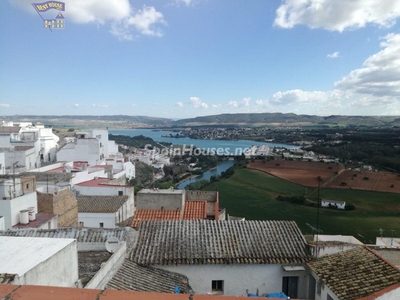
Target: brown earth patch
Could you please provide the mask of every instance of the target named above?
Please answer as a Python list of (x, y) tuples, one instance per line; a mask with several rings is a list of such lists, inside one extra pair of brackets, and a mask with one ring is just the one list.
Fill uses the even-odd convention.
[(385, 192), (400, 193), (400, 177), (398, 174), (386, 172), (357, 171), (348, 170), (344, 170), (341, 174), (329, 183), (326, 187), (335, 188), (350, 188), (355, 189), (376, 191), (381, 192)]
[(267, 161), (257, 160), (248, 164), (247, 168), (259, 170), (280, 178), (308, 187), (318, 187), (318, 175), (322, 178), (321, 184), (325, 184), (338, 173), (342, 171), (341, 165), (336, 163), (311, 162), (305, 161), (298, 161), (276, 160)]

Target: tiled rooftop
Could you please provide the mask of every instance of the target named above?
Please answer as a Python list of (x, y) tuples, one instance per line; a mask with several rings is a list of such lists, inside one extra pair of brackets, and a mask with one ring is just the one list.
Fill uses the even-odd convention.
[(355, 249), (324, 257), (315, 261), (307, 263), (316, 274), (336, 295), (339, 299), (344, 300), (356, 299), (368, 296), (374, 293), (382, 290), (390, 286), (400, 282), (400, 271), (365, 247)]
[(118, 211), (124, 203), (128, 200), (129, 196), (77, 196), (78, 208), (78, 212), (83, 213), (113, 213)]
[(15, 146), (14, 149), (16, 151), (24, 151), (34, 148), (34, 146)]
[(205, 219), (207, 218), (207, 214), (206, 209), (207, 201), (186, 201), (184, 204), (184, 209), (183, 220), (198, 220)]
[(112, 180), (108, 179), (109, 178), (98, 178), (96, 179), (95, 179), (83, 182), (76, 184), (78, 186), (84, 186), (93, 187), (100, 186), (104, 186), (104, 184)]
[(182, 218), (182, 214), (181, 210), (146, 210), (138, 209), (140, 210), (136, 210), (132, 223), (131, 227), (135, 228), (139, 227), (141, 221), (156, 220), (179, 220)]
[(114, 181), (108, 178), (98, 178), (96, 179), (95, 179), (83, 182), (76, 184), (77, 186), (88, 187), (103, 187), (114, 186), (125, 187), (129, 187), (131, 186), (127, 185), (116, 184), (112, 182)]
[(62, 228), (51, 230), (43, 230), (28, 228), (26, 229), (16, 229), (4, 231), (0, 231), (0, 236), (9, 236), (32, 237), (61, 238), (72, 238), (77, 239), (77, 242), (82, 243), (88, 242), (93, 243), (105, 243), (109, 237), (115, 236), (121, 241), (126, 241), (126, 230), (121, 228), (115, 229), (98, 229), (76, 228)]
[[(203, 295), (175, 294), (171, 294), (148, 292), (123, 291), (119, 290), (100, 290), (76, 288), (50, 287), (46, 286), (16, 285), (0, 284), (0, 299), (15, 300), (19, 299), (26, 300), (26, 299), (33, 300), (105, 300), (177, 300), (201, 300), (205, 299), (220, 300), (246, 300), (249, 298), (242, 296), (237, 297), (233, 296), (213, 296)], [(271, 297), (270, 300), (274, 300)]]
[(106, 287), (108, 289), (126, 290), (165, 293), (173, 293), (176, 286), (180, 286), (181, 293), (188, 293), (190, 289), (187, 276), (160, 269), (138, 265), (126, 259), (122, 266), (114, 276), (108, 283)]
[(131, 227), (135, 228), (139, 227), (141, 221), (174, 220), (200, 220), (207, 219), (206, 207), (207, 203), (206, 201), (186, 201), (184, 204), (184, 211), (178, 210), (136, 210), (135, 214), (132, 221)]
[(310, 260), (310, 255), (304, 238), (294, 221), (245, 221), (241, 222), (231, 221), (196, 220), (188, 221), (145, 221), (140, 224), (136, 247), (127, 255), (132, 261), (141, 265), (200, 264), (265, 264), (288, 263), (302, 263)]
[(39, 227), (53, 219), (53, 218), (57, 216), (55, 214), (41, 213), (37, 213), (36, 215), (36, 219), (33, 221), (31, 221), (27, 224), (23, 224), (19, 223), (13, 226), (13, 228), (39, 228)]

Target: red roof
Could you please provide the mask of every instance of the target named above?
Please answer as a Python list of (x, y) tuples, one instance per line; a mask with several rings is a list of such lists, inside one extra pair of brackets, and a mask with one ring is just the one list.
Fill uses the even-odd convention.
[(249, 297), (241, 296), (217, 296), (201, 295), (195, 294), (192, 299), (190, 294), (170, 294), (150, 292), (140, 292), (120, 290), (98, 290), (92, 289), (72, 288), (58, 287), (44, 286), (20, 285), (0, 284), (0, 299), (5, 298), (11, 300), (21, 299), (38, 300), (110, 300), (133, 300), (187, 300), (191, 299), (196, 300), (247, 300)]
[(97, 187), (99, 186), (104, 187), (105, 183), (111, 181), (110, 179), (106, 178), (97, 178), (99, 179), (95, 179), (88, 181), (82, 182), (75, 185), (80, 186), (93, 187)]
[(186, 200), (184, 209), (183, 220), (197, 220), (206, 219), (207, 217), (206, 209), (207, 201), (187, 201)]
[(181, 210), (144, 210), (140, 209), (136, 211), (132, 221), (132, 225), (131, 226), (135, 228), (139, 226), (141, 221), (154, 220), (180, 220), (182, 215)]

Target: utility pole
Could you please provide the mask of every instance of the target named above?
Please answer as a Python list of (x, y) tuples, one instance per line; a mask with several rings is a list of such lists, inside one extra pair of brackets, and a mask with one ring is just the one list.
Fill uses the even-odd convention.
[(318, 258), (318, 254), (319, 250), (318, 248), (319, 232), (319, 222), (320, 204), (320, 184), (322, 180), (321, 176), (318, 176), (317, 179), (318, 183), (317, 198), (317, 225), (316, 244), (316, 249), (317, 247), (316, 254), (316, 258)]

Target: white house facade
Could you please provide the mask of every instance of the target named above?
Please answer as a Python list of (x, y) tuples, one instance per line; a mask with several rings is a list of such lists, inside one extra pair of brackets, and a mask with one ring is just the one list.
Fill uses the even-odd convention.
[(309, 278), (305, 263), (311, 259), (306, 242), (296, 224), (291, 221), (236, 221), (193, 220), (189, 221), (141, 221), (136, 247), (130, 252), (129, 257), (134, 263), (150, 266), (186, 275), (195, 294), (206, 294), (239, 296), (247, 295), (247, 292), (260, 295), (279, 292), (283, 291), (287, 295), (294, 298), (309, 298), (315, 287), (310, 285)]

